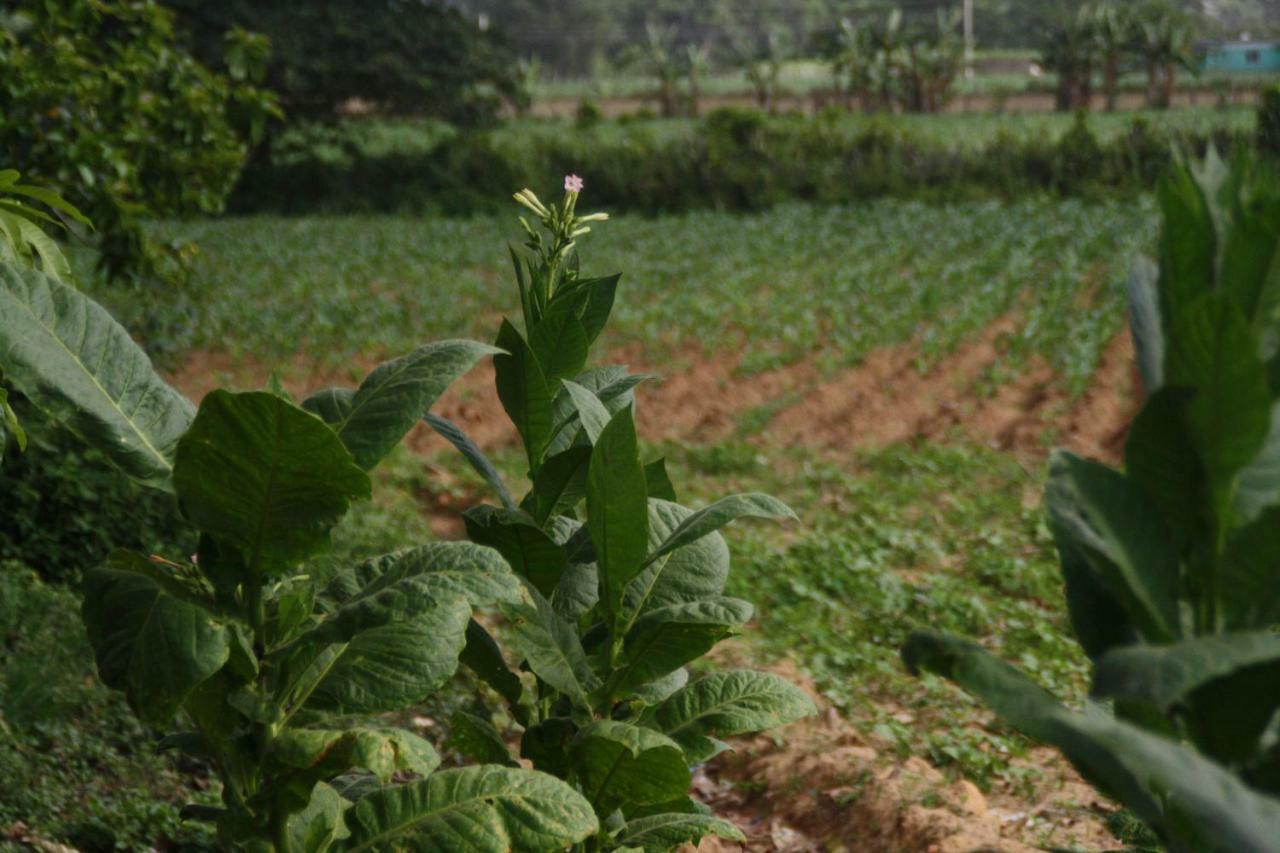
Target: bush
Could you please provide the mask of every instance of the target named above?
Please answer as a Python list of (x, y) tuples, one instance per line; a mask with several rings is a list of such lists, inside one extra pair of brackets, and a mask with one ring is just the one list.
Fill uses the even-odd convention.
[(0, 827), (24, 826), (27, 838), (61, 842), (89, 852), (131, 849), (216, 849), (210, 834), (197, 825), (180, 822), (178, 813), (182, 798), (199, 795), (183, 786), (173, 759), (150, 748), (152, 737), (130, 713), (123, 700), (93, 679), (92, 657), (80, 625), (78, 597), (69, 590), (48, 586), (22, 563), (0, 561)]
[(19, 398), (14, 407), (29, 437), (26, 453), (6, 453), (0, 465), (0, 494), (5, 494), (4, 513), (0, 515), (0, 560), (17, 560), (35, 569), (46, 581), (74, 584), (114, 548), (131, 548), (146, 552), (193, 553), (196, 543), (179, 520), (175, 503), (169, 495), (139, 487), (110, 465), (102, 453), (85, 445), (80, 439)]
[(1258, 110), (1257, 125), (1257, 142), (1259, 149), (1267, 155), (1280, 157), (1280, 84), (1275, 84), (1263, 90)]
[(551, 185), (566, 171), (591, 176), (593, 197), (607, 207), (645, 212), (674, 212), (709, 207), (731, 210), (756, 210), (793, 199), (839, 204), (887, 196), (967, 197), (1048, 192), (1064, 195), (1149, 189), (1177, 146), (1200, 152), (1211, 143), (1227, 149), (1240, 141), (1227, 134), (1184, 135), (1158, 132), (1139, 122), (1129, 134), (1102, 143), (1083, 116), (1061, 139), (1027, 138), (1000, 133), (983, 147), (973, 149), (908, 131), (878, 118), (850, 121), (847, 114), (828, 112), (815, 117), (768, 116), (758, 110), (735, 108), (714, 110), (688, 132), (671, 133), (661, 124), (637, 121), (603, 122), (569, 132), (535, 126), (517, 135), (503, 132), (457, 133), (431, 131), (419, 139), (372, 151), (364, 122), (296, 135), (273, 166), (257, 163), (248, 170), (231, 204), (237, 212), (318, 212), (433, 211), (460, 213), (491, 209), (510, 184)]
[(35, 182), (53, 185), (90, 216), (97, 228), (101, 268), (112, 277), (132, 277), (166, 270), (165, 251), (146, 240), (139, 223), (143, 216), (218, 211), (235, 183), (247, 150), (247, 138), (273, 108), (270, 97), (246, 81), (262, 43), (246, 37), (238, 43), (245, 61), (239, 77), (217, 74), (195, 61), (175, 43), (171, 13), (153, 0), (25, 0), (7, 6), (0, 20), (0, 88), (4, 95), (0, 118), (0, 148), (21, 159), (25, 172)]

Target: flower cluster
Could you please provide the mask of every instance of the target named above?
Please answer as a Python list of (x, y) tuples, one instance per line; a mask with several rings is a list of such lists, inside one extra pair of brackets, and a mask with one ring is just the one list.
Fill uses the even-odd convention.
[(523, 215), (520, 221), (528, 237), (525, 245), (539, 255), (547, 274), (546, 286), (549, 293), (553, 292), (559, 279), (564, 276), (565, 261), (572, 252), (577, 239), (591, 231), (589, 223), (608, 220), (608, 213), (597, 213), (581, 216), (576, 215), (576, 203), (584, 185), (583, 178), (571, 173), (564, 178), (565, 196), (559, 204), (545, 205), (531, 189), (524, 189), (514, 195), (515, 200), (534, 214), (548, 235), (538, 232)]

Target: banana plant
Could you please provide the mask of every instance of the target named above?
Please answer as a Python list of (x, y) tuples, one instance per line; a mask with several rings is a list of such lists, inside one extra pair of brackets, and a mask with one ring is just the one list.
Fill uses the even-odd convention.
[(1280, 632), (1280, 418), (1280, 190), (1273, 172), (1238, 155), (1229, 166), (1212, 152), (1198, 169), (1181, 165), (1160, 185), (1163, 218), (1158, 264), (1138, 262), (1128, 282), (1131, 326), (1145, 398), (1130, 428), (1122, 471), (1060, 451), (1052, 459), (1045, 503), (1061, 566), (1072, 625), (1094, 667), (1090, 697), (1114, 711), (1069, 712), (1028, 679), (971, 644), (929, 633), (913, 635), (903, 652), (909, 667), (940, 672), (980, 695), (1017, 728), (1060, 747), (1085, 775), (1140, 815), (1172, 850), (1273, 850), (1280, 824)]
[(330, 389), (296, 406), (282, 391), (211, 392), (197, 408), (162, 381), (123, 327), (83, 293), (41, 270), (0, 260), (0, 370), (32, 403), (58, 418), (135, 480), (174, 494), (182, 515), (200, 534), (198, 553), (178, 560), (121, 551), (111, 555), (85, 579), (83, 616), (101, 680), (124, 693), (134, 712), (149, 726), (171, 729), (161, 744), (207, 761), (221, 781), (222, 806), (191, 805), (183, 816), (212, 823), (226, 848), (279, 853), (384, 849), (490, 851), (562, 849), (598, 831), (592, 804), (570, 786), (547, 774), (502, 764), (442, 770), (434, 744), (380, 717), (423, 701), (455, 672), (476, 608), (528, 606), (531, 600), (497, 551), (469, 543), (428, 543), (335, 571), (325, 569), (331, 530), (354, 503), (371, 495), (370, 470), (394, 447), (451, 382), (494, 349), (468, 340), (430, 344), (376, 367), (357, 389)]
[[(527, 189), (515, 198), (535, 216), (535, 225), (521, 219), (528, 238), (524, 257), (512, 251), (524, 330), (505, 320), (497, 337), (496, 391), (522, 442), (530, 483), (519, 501), (477, 447), (452, 423), (429, 415), (429, 420), (489, 482), (500, 503), (475, 506), (464, 514), (470, 540), (499, 550), (526, 588), (529, 602), (503, 603), (502, 637), (518, 666), (509, 667), (497, 639), (474, 621), (462, 659), (488, 684), (521, 728), (518, 757), (571, 784), (591, 803), (603, 829), (582, 848), (668, 850), (710, 834), (741, 840), (741, 832), (689, 797), (691, 769), (726, 748), (723, 737), (772, 728), (815, 712), (807, 695), (776, 675), (742, 670), (713, 671), (694, 679), (688, 668), (718, 642), (740, 631), (753, 614), (750, 603), (723, 595), (731, 559), (719, 529), (739, 517), (793, 518), (785, 504), (763, 494), (735, 495), (697, 510), (679, 504), (662, 459), (643, 460), (634, 420), (635, 388), (648, 378), (615, 366), (586, 368), (590, 348), (605, 327), (620, 278), (582, 276), (575, 246), (605, 214), (577, 215), (579, 178), (568, 176), (563, 202), (547, 206)], [(477, 760), (514, 765), (518, 760), (491, 723), (487, 704), (454, 720)]]

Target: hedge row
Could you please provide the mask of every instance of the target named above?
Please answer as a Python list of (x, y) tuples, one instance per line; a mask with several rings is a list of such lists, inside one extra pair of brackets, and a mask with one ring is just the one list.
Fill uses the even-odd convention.
[(791, 200), (839, 203), (888, 196), (954, 198), (1046, 192), (1070, 195), (1148, 188), (1168, 164), (1176, 147), (1199, 152), (1211, 143), (1224, 150), (1253, 140), (1252, 134), (1226, 129), (1207, 132), (1159, 131), (1139, 117), (1125, 133), (1102, 142), (1082, 116), (1061, 136), (1020, 137), (1002, 132), (978, 146), (922, 139), (899, 127), (873, 121), (854, 130), (831, 117), (768, 117), (753, 110), (725, 109), (710, 114), (688, 134), (662, 134), (647, 126), (618, 126), (606, 135), (564, 124), (555, 134), (432, 133), (428, 143), (369, 152), (333, 129), (320, 141), (298, 145), (249, 167), (230, 205), (233, 212), (323, 213), (436, 211), (454, 214), (485, 210), (509, 196), (512, 186), (552, 187), (569, 171), (588, 177), (593, 203), (615, 209), (666, 212), (703, 208), (752, 210)]

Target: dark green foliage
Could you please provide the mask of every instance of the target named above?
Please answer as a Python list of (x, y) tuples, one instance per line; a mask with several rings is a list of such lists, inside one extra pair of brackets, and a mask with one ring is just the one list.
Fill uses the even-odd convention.
[(265, 35), (272, 45), (265, 82), (280, 98), (289, 118), (331, 119), (354, 98), (381, 112), (443, 118), (464, 125), (490, 122), (503, 102), (522, 99), (515, 57), (499, 31), (480, 29), (474, 21), (443, 2), (406, 0), (297, 2), (248, 0), (212, 3), (201, 0), (174, 0), (168, 4), (176, 10), (198, 56), (210, 63), (222, 55), (224, 34), (238, 28)]
[(0, 516), (0, 559), (16, 559), (37, 570), (46, 581), (74, 583), (107, 553), (119, 547), (150, 553), (192, 554), (197, 543), (179, 517), (176, 503), (170, 495), (139, 486), (110, 464), (107, 458), (23, 400), (15, 401), (15, 409), (30, 437), (27, 452), (6, 454), (0, 465), (0, 493), (4, 494), (4, 511)]
[(1269, 728), (1280, 707), (1280, 647), (1273, 632), (1280, 617), (1280, 542), (1274, 533), (1280, 496), (1275, 435), (1280, 432), (1274, 368), (1280, 331), (1280, 194), (1272, 171), (1240, 156), (1227, 166), (1212, 152), (1200, 166), (1177, 168), (1159, 187), (1164, 220), (1157, 274), (1149, 264), (1139, 265), (1130, 281), (1132, 317), (1146, 400), (1128, 436), (1124, 472), (1059, 451), (1052, 462), (1045, 504), (1059, 553), (1073, 627), (1094, 664), (1093, 698), (1114, 703), (1115, 716), (1068, 711), (1032, 682), (978, 648), (932, 632), (913, 635), (902, 652), (910, 668), (939, 672), (975, 692), (1019, 730), (1060, 747), (1085, 775), (1136, 813), (1174, 850), (1268, 850), (1280, 821), (1280, 762)]
[(34, 572), (19, 562), (0, 561), (0, 732), (0, 826), (11, 827), (20, 821), (31, 837), (71, 844), (84, 852), (150, 848), (165, 839), (185, 850), (217, 850), (209, 828), (179, 820), (179, 809), (186, 798), (212, 799), (186, 784), (187, 776), (207, 783), (207, 769), (200, 763), (151, 749), (150, 736), (119, 696), (94, 679), (91, 653), (78, 617), (78, 598), (68, 590), (43, 584)]
[(237, 178), (251, 134), (273, 108), (271, 98), (251, 84), (253, 55), (261, 46), (242, 40), (241, 62), (229, 75), (217, 74), (194, 60), (175, 43), (171, 13), (156, 2), (91, 2), (84, 0), (7, 3), (0, 25), (0, 85), (4, 94), (0, 120), (0, 148), (19, 159), (32, 180), (57, 187), (95, 222), (100, 252), (99, 264), (110, 276), (132, 276), (171, 269), (172, 259), (144, 237), (139, 222), (146, 215), (218, 211)]
[[(643, 379), (616, 365), (585, 369), (590, 346), (601, 333), (612, 308), (619, 277), (582, 277), (575, 246), (605, 214), (577, 215), (579, 179), (570, 175), (563, 202), (547, 206), (526, 188), (514, 198), (535, 216), (534, 226), (522, 218), (529, 255), (512, 253), (524, 330), (504, 319), (495, 344), (505, 352), (494, 358), (498, 396), (523, 442), (531, 486), (517, 505), (485, 459), (453, 425), (432, 420), (509, 505), (480, 505), (465, 512), (470, 539), (498, 550), (525, 584), (531, 601), (503, 604), (507, 625), (500, 633), (531, 678), (518, 677), (479, 624), (471, 628), (463, 661), (507, 702), (510, 715), (524, 727), (519, 752), (539, 770), (568, 781), (592, 804), (602, 828), (595, 850), (639, 844), (646, 850), (665, 851), (707, 835), (742, 840), (741, 832), (725, 821), (685, 814), (692, 768), (726, 747), (719, 738), (780, 726), (815, 711), (809, 696), (775, 675), (743, 671), (692, 678), (688, 668), (721, 640), (738, 632), (753, 615), (750, 603), (723, 595), (729, 572), (729, 553), (719, 530), (738, 518), (794, 518), (782, 502), (756, 493), (726, 498), (696, 512), (679, 505), (662, 459), (644, 463), (635, 426), (635, 388)], [(477, 750), (473, 730), (463, 744)]]
[(405, 128), (395, 145), (373, 140), (371, 127), (356, 121), (340, 130), (291, 130), (272, 163), (252, 163), (231, 202), (234, 210), (290, 213), (437, 210), (452, 214), (491, 209), (509, 185), (550, 185), (568, 170), (590, 177), (593, 197), (602, 205), (623, 211), (666, 212), (703, 209), (756, 210), (794, 199), (836, 204), (889, 196), (948, 198), (1015, 196), (1046, 191), (1066, 195), (1149, 188), (1169, 164), (1173, 145), (1201, 152), (1210, 142), (1226, 148), (1245, 140), (1230, 131), (1158, 132), (1138, 120), (1129, 133), (1101, 142), (1083, 117), (1061, 137), (1000, 134), (976, 148), (915, 133), (879, 119), (851, 121), (837, 110), (811, 118), (796, 116), (770, 117), (756, 110), (733, 108), (713, 111), (689, 133), (666, 133), (655, 123), (600, 124), (573, 132), (548, 133), (533, 126), (517, 134), (455, 133), (434, 127)]
[(1280, 85), (1272, 85), (1262, 91), (1258, 111), (1258, 119), (1257, 141), (1259, 149), (1269, 156), (1280, 156)]

